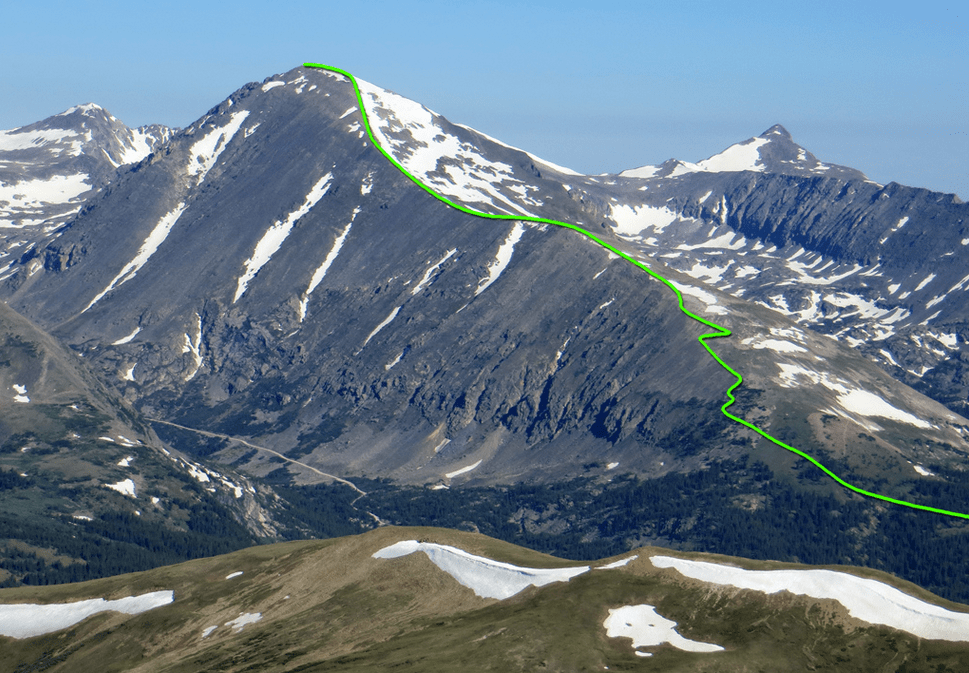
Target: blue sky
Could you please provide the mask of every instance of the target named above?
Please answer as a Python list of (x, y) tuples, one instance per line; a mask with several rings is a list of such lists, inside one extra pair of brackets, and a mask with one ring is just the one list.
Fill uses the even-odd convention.
[(0, 129), (31, 123), (82, 102), (98, 102), (131, 127), (152, 122), (186, 126), (239, 87), (310, 61), (333, 65), (420, 102), (453, 121), (466, 124), (555, 162), (586, 173), (613, 172), (670, 158), (697, 161), (779, 123), (820, 160), (858, 168), (872, 178), (969, 196), (969, 14), (965, 2), (760, 2), (536, 1), (286, 2), (145, 2), (9, 2), (0, 50)]

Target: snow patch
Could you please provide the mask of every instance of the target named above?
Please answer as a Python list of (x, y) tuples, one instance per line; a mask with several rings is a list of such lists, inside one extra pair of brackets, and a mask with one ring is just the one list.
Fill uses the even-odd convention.
[[(655, 607), (647, 604), (625, 606), (609, 610), (609, 615), (603, 623), (609, 637), (623, 637), (632, 639), (633, 648), (657, 646), (666, 643), (684, 651), (695, 652), (710, 652), (721, 651), (725, 649), (719, 645), (690, 640), (677, 633), (675, 629), (677, 623), (661, 616), (656, 612)], [(652, 654), (638, 651), (635, 653), (640, 656), (648, 656)]]
[(764, 168), (759, 149), (769, 141), (765, 138), (753, 138), (747, 141), (731, 146), (722, 152), (696, 164), (697, 169), (706, 172), (728, 172), (751, 171), (763, 172)]
[(126, 336), (112, 343), (111, 345), (123, 345), (131, 342), (137, 335), (141, 331), (141, 327), (136, 327), (136, 329)]
[(590, 566), (549, 569), (525, 568), (473, 555), (454, 547), (411, 540), (399, 542), (375, 552), (373, 558), (383, 559), (396, 558), (423, 551), (435, 565), (449, 574), (461, 584), (473, 590), (475, 594), (483, 598), (505, 599), (515, 595), (530, 586), (540, 587), (555, 582), (564, 582), (590, 570)]
[(450, 250), (436, 263), (429, 268), (416, 286), (411, 291), (411, 295), (416, 295), (429, 283), (431, 275), (447, 260), (457, 252), (456, 248)]
[(129, 497), (136, 498), (135, 485), (132, 479), (129, 478), (113, 484), (106, 484), (105, 487), (109, 488)]
[(113, 600), (107, 600), (100, 598), (60, 604), (12, 604), (0, 605), (0, 635), (20, 639), (43, 635), (73, 626), (92, 615), (107, 611), (112, 611), (130, 615), (134, 615), (172, 603), (174, 599), (174, 592), (169, 590), (155, 592)]
[(717, 305), (717, 300), (714, 295), (699, 288), (679, 283), (672, 283), (679, 290), (682, 295), (688, 295), (696, 298), (706, 305), (706, 312), (713, 314), (723, 315), (729, 313), (726, 309)]
[(393, 361), (389, 363), (384, 365), (385, 371), (388, 371), (394, 367), (398, 363), (399, 363), (403, 356), (403, 352), (401, 352)]
[(475, 296), (479, 295), (487, 289), (501, 274), (510, 263), (515, 246), (522, 236), (524, 232), (524, 224), (516, 221), (514, 226), (503, 243), (500, 245), (495, 257), (495, 260), (488, 268), (489, 275), (487, 279), (482, 280), (475, 292)]
[(378, 333), (397, 316), (401, 306), (396, 306), (391, 312), (367, 337), (363, 345), (366, 346), (373, 337)]
[(24, 403), (28, 403), (31, 401), (27, 395), (27, 391), (26, 386), (17, 384), (13, 384), (12, 387), (16, 394), (13, 398), (13, 402)]
[(236, 577), (240, 576), (244, 574), (244, 571), (236, 571), (231, 573), (224, 578), (227, 580), (232, 579)]
[(657, 207), (646, 205), (638, 207), (623, 205), (618, 206), (610, 205), (611, 218), (616, 224), (616, 232), (621, 235), (628, 236), (636, 236), (648, 228), (653, 233), (660, 233), (670, 224), (680, 218), (677, 213), (665, 207)]
[(915, 293), (921, 290), (936, 277), (936, 273), (932, 273), (922, 281), (919, 284), (915, 289)]
[(146, 264), (166, 239), (174, 226), (187, 207), (185, 203), (180, 203), (174, 209), (162, 217), (144, 241), (135, 257), (125, 265), (104, 290), (94, 297), (91, 301), (82, 311), (83, 314), (109, 292), (123, 284), (135, 276), (140, 269)]
[(634, 555), (602, 566), (597, 567), (596, 570), (606, 570), (619, 568), (625, 566), (632, 561), (637, 559), (639, 555)]
[(225, 623), (224, 626), (232, 627), (234, 633), (238, 633), (242, 631), (245, 626), (259, 622), (262, 618), (262, 613), (240, 613), (239, 617), (236, 618)]
[(201, 139), (192, 145), (190, 149), (191, 157), (186, 168), (188, 175), (196, 178), (196, 185), (200, 185), (248, 116), (250, 111), (241, 111), (231, 114), (228, 123), (223, 127), (214, 129)]
[(184, 343), (182, 347), (182, 353), (191, 353), (193, 358), (194, 368), (183, 378), (186, 382), (191, 381), (198, 372), (201, 367), (203, 359), (200, 353), (202, 336), (202, 323), (200, 315), (196, 312), (196, 335), (194, 340), (190, 337), (188, 333), (184, 333)]
[(701, 581), (770, 593), (785, 591), (814, 598), (835, 600), (842, 604), (852, 617), (873, 624), (878, 624), (906, 632), (921, 638), (964, 642), (969, 641), (969, 614), (954, 612), (915, 598), (885, 583), (831, 570), (777, 570), (753, 571), (714, 563), (693, 561), (663, 556), (654, 556), (649, 559), (657, 568), (673, 568), (685, 576)]
[(357, 207), (353, 213), (350, 221), (339, 235), (338, 235), (326, 257), (319, 267), (315, 270), (308, 286), (300, 299), (299, 310), (299, 318), (301, 323), (305, 319), (309, 298), (312, 293), (324, 278), (328, 270), (338, 255), (344, 243), (359, 210)]
[(932, 472), (920, 465), (914, 465), (914, 470), (919, 474), (923, 476), (935, 476), (935, 473)]
[(233, 301), (234, 304), (246, 291), (249, 283), (278, 250), (289, 235), (295, 223), (313, 208), (327, 192), (333, 176), (331, 172), (325, 175), (313, 186), (300, 207), (289, 214), (284, 221), (276, 221), (266, 232), (256, 245), (252, 255), (245, 263), (245, 271), (237, 281), (237, 287)]
[(755, 349), (769, 349), (777, 352), (786, 353), (807, 352), (807, 349), (787, 341), (775, 339), (769, 339), (757, 342), (753, 342), (752, 338), (742, 340), (740, 344), (749, 345)]
[(473, 464), (445, 474), (445, 478), (451, 479), (462, 474), (470, 472), (480, 466), (483, 461), (479, 460)]

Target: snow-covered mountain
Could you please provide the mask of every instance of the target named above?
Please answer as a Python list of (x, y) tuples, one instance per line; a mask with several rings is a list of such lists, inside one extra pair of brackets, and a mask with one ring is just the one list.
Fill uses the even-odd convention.
[[(239, 89), (134, 168), (122, 168), (49, 238), (24, 236), (23, 252), (7, 261), (0, 296), (69, 346), (176, 446), (287, 488), (380, 477), (418, 499), (445, 497), (449, 488), (489, 488), (477, 503), (524, 482), (584, 494), (632, 480), (655, 481), (708, 474), (716, 466), (764, 463), (771, 479), (752, 478), (758, 470), (724, 468), (724, 488), (711, 508), (677, 498), (675, 534), (631, 520), (612, 524), (618, 512), (568, 514), (565, 502), (539, 512), (531, 501), (512, 511), (522, 530), (582, 530), (581, 540), (663, 540), (688, 545), (709, 532), (698, 524), (710, 509), (756, 520), (772, 504), (825, 495), (818, 526), (841, 535), (841, 501), (882, 526), (850, 526), (853, 549), (837, 560), (859, 562), (870, 536), (890, 528), (894, 512), (848, 495), (813, 467), (720, 413), (734, 379), (696, 340), (712, 330), (683, 314), (671, 289), (576, 231), (534, 222), (485, 220), (453, 210), (404, 176), (370, 143), (350, 81), (334, 72), (299, 68)], [(948, 365), (964, 346), (958, 290), (922, 299), (933, 283), (958, 285), (964, 203), (931, 192), (869, 182), (859, 172), (819, 163), (778, 127), (703, 162), (635, 175), (583, 176), (458, 124), (380, 87), (361, 81), (364, 104), (378, 141), (409, 172), (454, 203), (493, 214), (536, 216), (574, 223), (636, 258), (681, 289), (687, 309), (732, 330), (733, 337), (709, 342), (744, 378), (733, 412), (837, 470), (862, 488), (947, 509), (969, 507), (959, 490), (969, 447), (969, 424), (950, 388), (923, 386), (924, 395), (894, 379), (852, 339), (874, 339), (891, 325), (893, 357), (900, 358), (905, 335), (931, 331)], [(930, 546), (950, 533), (940, 528), (926, 538)], [(940, 256), (930, 273), (923, 265), (929, 254)], [(389, 506), (374, 516), (386, 520), (399, 510)], [(813, 553), (806, 541), (795, 554)]]
[(0, 133), (0, 278), (7, 276), (13, 259), (41, 241), (50, 239), (53, 231), (76, 215), (87, 200), (114, 177), (118, 168), (138, 163), (170, 138), (175, 130), (157, 124), (130, 129), (98, 105), (89, 103), (74, 107), (39, 122)]
[(733, 145), (721, 152), (697, 163), (684, 162), (673, 158), (658, 166), (646, 166), (622, 171), (618, 176), (632, 178), (669, 178), (699, 172), (708, 173), (755, 172), (812, 178), (819, 177), (866, 181), (864, 174), (852, 168), (822, 163), (812, 154), (794, 142), (789, 132), (782, 125), (774, 125), (761, 135)]

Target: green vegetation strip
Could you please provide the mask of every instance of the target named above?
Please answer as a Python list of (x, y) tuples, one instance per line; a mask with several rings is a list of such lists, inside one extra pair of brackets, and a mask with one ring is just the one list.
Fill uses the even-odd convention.
[(366, 131), (375, 148), (404, 175), (434, 198), (457, 210), (473, 216), (487, 219), (542, 223), (567, 228), (580, 233), (644, 271), (667, 286), (676, 294), (681, 312), (715, 331), (698, 337), (698, 341), (721, 366), (736, 377), (736, 382), (727, 389), (728, 401), (722, 405), (721, 410), (726, 417), (752, 430), (773, 443), (809, 461), (843, 487), (864, 496), (911, 508), (960, 518), (969, 519), (969, 514), (950, 511), (901, 500), (864, 490), (845, 481), (810, 455), (775, 438), (760, 428), (729, 412), (728, 408), (736, 402), (733, 392), (743, 383), (742, 376), (723, 361), (706, 341), (714, 338), (731, 336), (731, 331), (694, 314), (685, 307), (682, 293), (673, 283), (656, 273), (644, 264), (599, 238), (594, 234), (572, 223), (537, 217), (494, 214), (477, 211), (456, 203), (435, 191), (412, 174), (378, 143), (373, 133), (356, 79), (348, 72), (335, 67), (314, 63), (303, 63), (304, 67), (326, 70), (346, 77), (352, 84)]

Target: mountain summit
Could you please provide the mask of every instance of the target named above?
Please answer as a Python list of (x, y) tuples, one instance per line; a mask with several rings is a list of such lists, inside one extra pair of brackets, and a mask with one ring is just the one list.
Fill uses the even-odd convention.
[(721, 152), (697, 163), (692, 163), (671, 159), (658, 166), (646, 166), (622, 171), (619, 176), (634, 178), (668, 178), (695, 172), (721, 173), (747, 171), (806, 177), (819, 177), (867, 180), (863, 173), (854, 169), (832, 164), (823, 163), (794, 141), (790, 133), (781, 124), (776, 124), (760, 135), (730, 146)]

